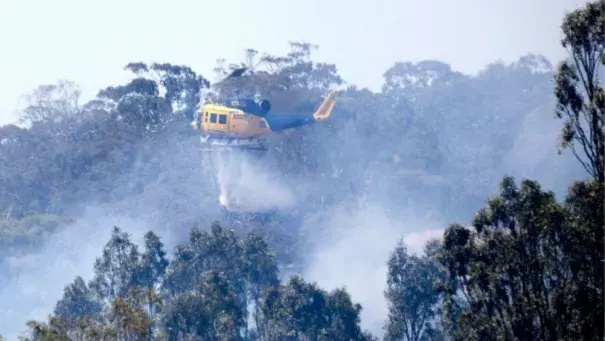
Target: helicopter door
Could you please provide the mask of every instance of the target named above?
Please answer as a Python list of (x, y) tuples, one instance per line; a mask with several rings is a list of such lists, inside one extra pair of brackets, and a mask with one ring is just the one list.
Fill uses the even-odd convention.
[(221, 114), (217, 114), (217, 121), (215, 126), (217, 130), (226, 131), (229, 129), (229, 125), (228, 127), (229, 121), (228, 114), (224, 113), (219, 113)]

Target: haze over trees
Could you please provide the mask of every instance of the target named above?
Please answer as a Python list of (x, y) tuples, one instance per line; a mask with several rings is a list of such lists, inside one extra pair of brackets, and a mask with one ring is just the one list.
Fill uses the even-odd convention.
[[(381, 335), (386, 341), (455, 340), (602, 340), (604, 336), (603, 276), (604, 272), (605, 100), (601, 76), (605, 59), (605, 0), (596, 1), (568, 14), (562, 24), (563, 43), (571, 58), (554, 68), (544, 57), (527, 55), (512, 64), (493, 63), (476, 76), (463, 75), (441, 61), (400, 62), (385, 72), (385, 85), (379, 94), (350, 85), (338, 98), (338, 104), (329, 124), (312, 126), (270, 137), (272, 148), (265, 160), (298, 197), (294, 208), (279, 211), (260, 221), (243, 217), (220, 218), (211, 169), (200, 169), (200, 154), (194, 151), (199, 140), (187, 125), (200, 98), (200, 88), (211, 83), (189, 67), (164, 63), (131, 62), (124, 68), (134, 75), (129, 83), (100, 90), (96, 98), (82, 105), (77, 85), (67, 81), (37, 87), (21, 117), (23, 125), (0, 126), (0, 271), (10, 275), (11, 261), (36, 252), (47, 239), (78, 220), (88, 205), (111, 204), (152, 223), (145, 236), (133, 236), (117, 225), (93, 265), (93, 277), (61, 278), (68, 285), (46, 320), (27, 322), (25, 340), (377, 340), (379, 332), (366, 330), (361, 319), (363, 308), (345, 287), (327, 290), (301, 276), (313, 243), (334, 228), (329, 221), (337, 208), (363, 209), (363, 202), (374, 202), (394, 212), (411, 201), (456, 223), (447, 226), (441, 239), (428, 241), (421, 252), (413, 254), (402, 238), (386, 260), (385, 295), (387, 311)], [(287, 56), (273, 56), (247, 49), (245, 65), (253, 67), (243, 91), (264, 94), (277, 112), (310, 112), (331, 87), (345, 84), (335, 66), (312, 60), (312, 44), (293, 42)], [(233, 83), (213, 83), (211, 97), (227, 98), (233, 95)], [(156, 230), (183, 234), (174, 247), (168, 248)], [(219, 60), (215, 72), (223, 76), (236, 66)], [(573, 154), (556, 155), (556, 143)], [(552, 144), (553, 149), (538, 149), (542, 139)]]

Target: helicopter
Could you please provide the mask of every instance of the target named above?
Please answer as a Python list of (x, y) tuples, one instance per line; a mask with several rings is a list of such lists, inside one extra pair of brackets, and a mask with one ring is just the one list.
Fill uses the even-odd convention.
[[(235, 188), (242, 188), (237, 183), (242, 180), (242, 174), (228, 175), (242, 169), (240, 156), (234, 156), (238, 153), (223, 153), (227, 151), (242, 151), (246, 153), (257, 152), (264, 153), (268, 149), (259, 141), (262, 136), (323, 121), (330, 117), (335, 105), (334, 95), (340, 90), (332, 90), (323, 100), (314, 113), (290, 114), (270, 113), (271, 103), (257, 94), (254, 99), (241, 97), (239, 82), (248, 68), (242, 67), (233, 70), (224, 80), (235, 79), (235, 97), (218, 103), (209, 102), (200, 89), (200, 102), (191, 122), (192, 129), (201, 132), (200, 140), (202, 145), (201, 151), (209, 153), (201, 161), (214, 170), (212, 173), (220, 194), (218, 200), (228, 218), (235, 221), (244, 220), (262, 220), (276, 210), (270, 203), (257, 198), (252, 200), (232, 194), (238, 192)], [(243, 192), (248, 191), (254, 191), (246, 187)]]
[[(230, 99), (220, 103), (204, 103), (201, 96), (199, 108), (194, 114), (191, 124), (194, 130), (202, 132), (201, 140), (204, 151), (252, 150), (267, 151), (267, 148), (263, 146), (259, 138), (264, 135), (315, 123), (320, 122), (330, 117), (335, 105), (334, 94), (339, 90), (333, 90), (327, 95), (314, 113), (304, 114), (286, 114), (270, 113), (271, 107), (270, 101), (263, 99), (239, 98), (239, 88), (236, 84), (236, 98)], [(225, 79), (238, 79), (248, 70), (247, 66), (233, 70)]]

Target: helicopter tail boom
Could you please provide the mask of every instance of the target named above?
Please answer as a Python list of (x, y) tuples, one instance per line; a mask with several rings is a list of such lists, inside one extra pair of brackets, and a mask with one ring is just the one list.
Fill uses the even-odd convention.
[(280, 131), (314, 123), (322, 121), (330, 117), (335, 105), (334, 94), (339, 90), (332, 90), (326, 97), (315, 112), (312, 115), (308, 114), (268, 114), (264, 118), (272, 131)]

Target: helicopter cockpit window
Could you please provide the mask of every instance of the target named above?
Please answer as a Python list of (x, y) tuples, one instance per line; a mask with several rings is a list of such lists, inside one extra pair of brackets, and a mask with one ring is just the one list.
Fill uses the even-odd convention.
[(210, 116), (210, 123), (216, 123), (217, 121), (217, 114), (213, 113), (211, 113)]
[(222, 124), (227, 124), (227, 115), (225, 115), (221, 114), (220, 116), (219, 114), (219, 122), (217, 123)]

